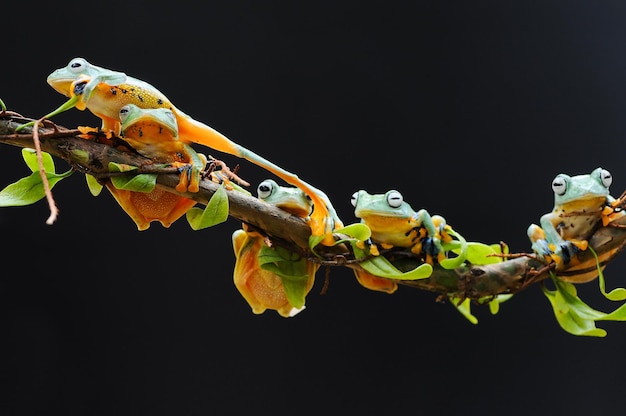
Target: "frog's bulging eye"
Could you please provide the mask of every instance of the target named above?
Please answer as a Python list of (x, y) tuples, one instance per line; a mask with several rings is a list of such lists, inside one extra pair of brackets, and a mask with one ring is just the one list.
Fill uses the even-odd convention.
[(275, 188), (274, 186), (274, 182), (270, 180), (265, 180), (258, 185), (257, 190), (257, 194), (258, 198), (263, 199), (265, 199), (269, 197), (273, 192)]
[(387, 194), (387, 202), (389, 206), (393, 208), (397, 208), (401, 206), (403, 202), (403, 198), (402, 194), (397, 191), (389, 191)]
[(68, 65), (68, 69), (73, 73), (78, 73), (82, 72), (86, 69), (88, 65), (87, 61), (81, 58), (74, 58)]
[(600, 173), (600, 177), (603, 185), (607, 188), (609, 188), (612, 183), (612, 176), (610, 172), (604, 169), (602, 169)]
[(553, 180), (552, 184), (552, 188), (555, 194), (560, 196), (564, 195), (567, 189), (567, 184), (566, 180), (562, 177), (558, 176)]
[(358, 199), (359, 192), (357, 191), (358, 192), (354, 192), (351, 197), (351, 202), (352, 206), (356, 207)]

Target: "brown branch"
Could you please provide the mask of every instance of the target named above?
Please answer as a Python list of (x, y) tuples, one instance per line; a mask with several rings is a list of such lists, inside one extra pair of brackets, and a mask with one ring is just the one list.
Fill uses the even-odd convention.
[[(475, 300), (506, 293), (518, 293), (533, 284), (549, 278), (551, 269), (542, 260), (531, 254), (513, 255), (502, 262), (488, 265), (476, 265), (466, 264), (451, 271), (435, 265), (433, 273), (429, 278), (414, 281), (398, 280), (399, 284), (461, 298), (469, 298)], [(107, 165), (112, 162), (140, 167), (139, 173), (158, 172), (157, 185), (171, 192), (186, 196), (205, 206), (219, 185), (207, 179), (202, 180), (199, 192), (180, 194), (175, 189), (179, 179), (178, 174), (174, 169), (156, 169), (150, 160), (130, 151), (124, 151), (108, 144), (82, 138), (78, 130), (64, 128), (45, 121), (38, 132), (42, 150), (65, 161), (78, 171), (101, 178), (111, 176)], [(269, 236), (273, 242), (303, 254), (312, 261), (316, 261), (328, 267), (338, 266), (356, 269), (360, 267), (348, 245), (342, 244), (333, 247), (317, 246), (315, 256), (308, 248), (310, 229), (304, 220), (237, 190), (228, 191), (230, 216), (244, 222)], [(590, 240), (590, 245), (598, 255), (602, 268), (620, 253), (626, 243), (626, 216), (604, 227), (600, 227)], [(25, 128), (16, 135), (16, 128), (32, 120), (9, 111), (0, 113), (0, 143), (21, 147), (34, 147), (32, 129)], [(590, 281), (597, 277), (596, 263), (591, 250), (577, 253), (568, 270), (559, 273), (564, 279), (576, 283)], [(390, 251), (382, 254), (400, 270), (407, 271), (420, 265), (420, 260), (408, 251)]]

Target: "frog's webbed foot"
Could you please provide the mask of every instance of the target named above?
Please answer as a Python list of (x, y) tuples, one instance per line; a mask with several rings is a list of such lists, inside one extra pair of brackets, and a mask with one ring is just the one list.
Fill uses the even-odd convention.
[(177, 162), (173, 162), (172, 165), (178, 168), (180, 173), (179, 182), (176, 187), (177, 192), (190, 192), (195, 193), (199, 191), (199, 185), (202, 178), (202, 170), (207, 166), (207, 157), (201, 153), (197, 153), (187, 145), (185, 145), (189, 155), (190, 163)]
[[(375, 256), (379, 256), (380, 252), (377, 244), (373, 242), (371, 238), (370, 238), (366, 240), (359, 240), (355, 243), (358, 248), (362, 250), (366, 250), (367, 247), (367, 249), (371, 255)], [(380, 245), (384, 248), (390, 248), (393, 246), (382, 244)]]
[(419, 256), (423, 257), (426, 262), (432, 265), (435, 258), (439, 261), (445, 259), (445, 253), (439, 235), (430, 235), (425, 228), (421, 227), (418, 229), (414, 228), (413, 231), (417, 232), (417, 236), (414, 240), (415, 242), (411, 248), (411, 252)]
[(95, 127), (85, 126), (77, 126), (77, 130), (81, 133), (79, 137), (86, 139), (91, 139), (97, 135), (100, 131), (100, 129)]
[(441, 244), (441, 240), (436, 237), (426, 237), (421, 240), (421, 250), (425, 255), (427, 264), (433, 264), (435, 258), (439, 262), (445, 259), (445, 253)]
[(537, 255), (541, 256), (549, 263), (555, 263), (557, 270), (559, 270), (567, 266), (578, 251), (584, 251), (587, 247), (587, 241), (583, 240), (577, 241), (564, 240), (555, 244), (551, 244), (545, 239), (538, 239), (532, 243), (532, 249)]
[(606, 226), (613, 221), (626, 215), (626, 211), (624, 211), (624, 204), (626, 201), (626, 191), (620, 197), (614, 200), (605, 206), (602, 212), (602, 226)]
[(548, 259), (553, 253), (547, 240), (543, 239), (539, 239), (533, 242), (532, 243), (532, 249), (536, 254), (545, 258)]
[(582, 249), (577, 244), (569, 240), (565, 240), (555, 245), (554, 253), (551, 256), (556, 264), (558, 270), (568, 265), (572, 259), (577, 252)]
[(417, 222), (418, 226), (412, 229), (410, 232), (415, 232), (417, 243), (412, 247), (411, 251), (416, 254), (424, 254), (426, 262), (433, 264), (433, 259), (437, 259), (437, 261), (441, 261), (446, 258), (442, 243), (442, 232), (446, 226), (446, 220), (441, 216), (437, 215), (431, 216), (426, 209), (420, 209), (414, 214), (412, 219)]
[(195, 193), (199, 191), (200, 173), (197, 168), (190, 164), (183, 164), (173, 163), (178, 169), (180, 173), (179, 182), (176, 186), (176, 190), (179, 192), (191, 192)]

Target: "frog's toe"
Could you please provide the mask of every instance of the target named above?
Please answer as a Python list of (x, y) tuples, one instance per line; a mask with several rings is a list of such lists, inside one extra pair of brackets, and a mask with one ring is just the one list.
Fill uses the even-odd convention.
[(199, 173), (190, 165), (185, 165), (178, 167), (180, 173), (179, 182), (176, 187), (177, 192), (199, 192)]
[(192, 171), (191, 173), (191, 177), (189, 181), (188, 189), (186, 189), (190, 192), (195, 193), (199, 192), (199, 185), (200, 179), (199, 175)]
[(179, 177), (179, 182), (176, 186), (176, 190), (179, 192), (185, 192), (188, 190), (188, 186), (189, 180), (188, 173), (184, 170), (182, 170)]

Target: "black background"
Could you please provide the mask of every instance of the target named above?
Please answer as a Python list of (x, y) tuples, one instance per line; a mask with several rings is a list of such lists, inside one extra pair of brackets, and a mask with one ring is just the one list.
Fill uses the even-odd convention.
[[(47, 75), (77, 55), (152, 83), (184, 111), (327, 192), (345, 223), (355, 222), (349, 196), (359, 188), (377, 194), (395, 187), (413, 207), (439, 214), (468, 239), (488, 243), (506, 241), (514, 253), (531, 250), (525, 229), (553, 207), (551, 180), (557, 173), (582, 174), (601, 166), (613, 172), (612, 195), (617, 196), (626, 188), (625, 145), (626, 63), (626, 2), (562, 1), (503, 1), (331, 2), (247, 1), (98, 3), (90, 6), (82, 2), (3, 5), (0, 95), (10, 109), (35, 118), (45, 114), (66, 100), (46, 84)], [(92, 415), (316, 414), (334, 411), (368, 414), (619, 414), (623, 406), (626, 324), (617, 322), (598, 324), (609, 332), (606, 338), (577, 337), (562, 331), (538, 285), (516, 295), (493, 317), (486, 307), (473, 307), (479, 325), (472, 325), (448, 304), (436, 302), (436, 295), (403, 286), (392, 296), (361, 288), (348, 269), (332, 268), (328, 292), (321, 294), (324, 273), (320, 271), (304, 312), (288, 320), (271, 311), (255, 316), (232, 284), (233, 255), (230, 236), (241, 224), (233, 219), (208, 230), (193, 232), (183, 218), (167, 230), (156, 223), (141, 233), (106, 191), (96, 198), (89, 194), (82, 175), (76, 174), (53, 188), (60, 215), (54, 226), (44, 224), (49, 212), (44, 200), (32, 206), (0, 209), (3, 266), (0, 282), (0, 373), (3, 377), (1, 415), (43, 414)], [(29, 173), (16, 147), (2, 147), (0, 188)], [(239, 173), (255, 185), (268, 175), (250, 163), (202, 149), (232, 165), (241, 164)], [(618, 258), (605, 269), (608, 288), (626, 286), (626, 259)], [(93, 114), (73, 110), (54, 118), (65, 126), (100, 124)], [(581, 298), (599, 309), (609, 310), (595, 282), (579, 286)]]

